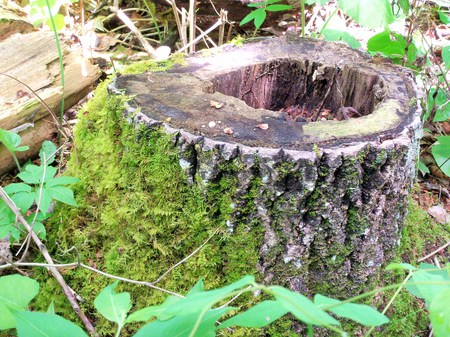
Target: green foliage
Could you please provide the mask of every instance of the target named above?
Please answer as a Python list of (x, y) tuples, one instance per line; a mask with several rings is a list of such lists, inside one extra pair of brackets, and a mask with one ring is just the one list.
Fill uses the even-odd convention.
[(439, 136), (436, 143), (432, 145), (431, 151), (432, 149), (432, 154), (439, 168), (442, 172), (448, 176), (450, 176), (450, 136)]
[(338, 0), (339, 7), (354, 20), (363, 26), (370, 28), (384, 28), (394, 21), (394, 16), (392, 12), (392, 8), (389, 0)]
[(250, 3), (246, 6), (253, 8), (257, 8), (251, 12), (245, 17), (244, 17), (239, 25), (243, 25), (251, 21), (254, 21), (255, 29), (259, 29), (266, 19), (267, 11), (270, 12), (283, 11), (288, 10), (293, 7), (289, 5), (277, 4), (276, 3), (282, 0), (265, 0), (265, 1), (253, 3)]
[[(41, 165), (28, 164), (23, 171), (17, 175), (24, 182), (20, 183), (12, 183), (3, 188), (18, 208), (24, 215), (27, 221), (32, 225), (33, 230), (40, 238), (44, 239), (46, 235), (46, 231), (43, 222), (49, 217), (48, 210), (52, 201), (56, 200), (73, 206), (77, 206), (72, 190), (65, 186), (79, 181), (79, 179), (71, 177), (55, 177), (58, 170), (56, 167), (50, 166), (55, 160), (56, 146), (50, 141), (45, 140), (39, 153), (41, 161)], [(19, 242), (21, 237), (26, 230), (21, 223), (18, 224), (14, 213), (3, 200), (0, 200), (0, 238), (4, 238), (9, 235), (12, 242)], [(12, 151), (20, 150), (26, 147), (20, 146), (21, 140), (19, 135), (0, 129), (1, 141), (6, 147)], [(37, 214), (25, 215), (34, 203), (38, 207)]]
[(52, 29), (53, 27), (52, 22), (52, 18), (55, 25), (56, 30), (62, 30), (65, 26), (65, 19), (63, 15), (59, 13), (59, 10), (62, 5), (66, 3), (73, 3), (79, 0), (56, 1), (58, 0), (30, 0), (29, 4), (31, 8), (30, 13), (32, 23), (36, 26), (43, 23), (48, 25)]
[(350, 47), (355, 48), (360, 48), (361, 46), (360, 42), (353, 36), (350, 34), (346, 32), (333, 29), (330, 29), (326, 28), (322, 30), (321, 29), (321, 33), (327, 41), (342, 41), (347, 43)]

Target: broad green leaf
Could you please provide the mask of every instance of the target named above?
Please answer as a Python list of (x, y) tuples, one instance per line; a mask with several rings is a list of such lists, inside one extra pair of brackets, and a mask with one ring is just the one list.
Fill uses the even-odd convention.
[(128, 312), (131, 308), (130, 294), (128, 292), (118, 293), (117, 294), (114, 290), (119, 282), (117, 281), (102, 290), (95, 300), (94, 303), (95, 308), (106, 318), (111, 321), (116, 322), (120, 328), (124, 325)]
[(409, 15), (410, 5), (409, 0), (398, 0), (398, 4), (402, 10), (405, 15), (407, 16)]
[[(358, 323), (365, 326), (380, 326), (389, 322), (389, 319), (383, 314), (379, 312), (375, 309), (367, 305), (352, 303), (345, 303), (341, 304), (342, 302), (338, 300), (324, 296), (320, 294), (316, 294), (313, 302), (325, 310), (330, 311), (336, 315), (353, 320)], [(338, 306), (334, 306), (333, 305), (339, 304)], [(330, 305), (334, 307), (329, 308)]]
[(225, 321), (220, 325), (219, 324), (218, 329), (221, 329), (233, 326), (251, 327), (258, 328), (264, 327), (270, 324), (281, 317), (288, 313), (289, 310), (282, 305), (279, 301), (273, 301), (267, 300), (256, 305), (248, 310)]
[(21, 142), (21, 137), (17, 134), (13, 132), (5, 130), (0, 128), (0, 143), (4, 143), (3, 144), (9, 151), (13, 153), (17, 151), (24, 151), (28, 150), (28, 147), (24, 146), (23, 147), (19, 147), (19, 146)]
[(17, 327), (18, 337), (89, 337), (80, 327), (69, 321), (57, 315), (40, 312), (20, 311), (14, 311), (14, 316), (17, 323)]
[(42, 214), (47, 215), (52, 199), (51, 195), (48, 193), (47, 189), (43, 188), (41, 192), (39, 188), (37, 188), (35, 194), (36, 192), (36, 198), (35, 196), (36, 201), (39, 205), (39, 209)]
[(433, 265), (427, 264), (420, 264), (420, 270), (415, 272), (404, 287), (414, 295), (420, 298), (423, 298), (428, 305), (433, 302), (434, 298), (443, 290), (448, 288), (450, 285), (450, 277), (447, 269), (439, 269)]
[(450, 136), (437, 136), (437, 142), (431, 147), (432, 154), (438, 166), (443, 173), (450, 177)]
[(254, 24), (257, 29), (258, 29), (261, 27), (265, 20), (267, 15), (265, 9), (262, 8), (255, 10), (256, 14), (255, 13)]
[(374, 53), (378, 52), (387, 57), (393, 57), (400, 58), (404, 56), (406, 46), (406, 42), (403, 37), (399, 34), (388, 31), (384, 31), (380, 33), (373, 36), (368, 40), (367, 47), (368, 51)]
[(57, 149), (54, 143), (50, 141), (46, 140), (42, 144), (41, 148), (39, 152), (39, 156), (41, 161), (41, 165), (49, 165), (53, 163), (55, 159), (55, 156)]
[(440, 122), (445, 121), (450, 118), (450, 107), (449, 98), (447, 94), (441, 88), (437, 89), (436, 88), (432, 88), (429, 93), (428, 98), (428, 115), (435, 106), (436, 110), (436, 113), (433, 120), (435, 122)]
[(411, 265), (407, 263), (391, 263), (385, 268), (388, 272), (388, 270), (400, 269), (412, 271), (418, 270), (418, 268)]
[(446, 24), (450, 24), (450, 17), (449, 13), (441, 10), (438, 10), (439, 17), (442, 23)]
[(157, 306), (152, 306), (141, 309), (134, 312), (127, 317), (126, 322), (132, 322), (147, 321), (153, 317), (157, 317), (161, 321), (169, 319), (173, 317), (173, 315), (166, 315), (165, 312), (166, 308), (170, 306), (174, 303), (179, 301), (183, 298), (173, 296), (169, 296), (161, 305)]
[(35, 195), (34, 191), (29, 191), (31, 192), (21, 192), (14, 194), (11, 198), (15, 204), (22, 212), (26, 212), (31, 206), (35, 200)]
[(199, 292), (193, 294), (189, 294), (183, 299), (174, 303), (173, 305), (167, 307), (164, 314), (171, 315), (187, 314), (199, 311), (210, 307), (219, 301), (224, 299), (228, 297), (230, 293), (238, 289), (245, 287), (254, 283), (254, 276), (245, 276), (237, 281), (231, 284), (221, 288), (209, 291)]
[(448, 70), (450, 67), (450, 45), (448, 45), (442, 48), (442, 58), (445, 64), (445, 66)]
[(15, 320), (12, 314), (11, 310), (26, 310), (29, 303), (38, 293), (39, 289), (39, 284), (34, 279), (19, 275), (9, 275), (0, 277), (0, 330), (10, 329), (16, 326)]
[(54, 301), (52, 301), (49, 306), (47, 310), (47, 313), (50, 314), (55, 314), (55, 308)]
[(429, 309), (430, 315), (430, 320), (432, 325), (433, 331), (433, 335), (436, 337), (446, 337), (450, 336), (450, 286), (437, 294), (430, 305)]
[(240, 25), (241, 26), (255, 19), (256, 15), (257, 15), (256, 10), (255, 10), (251, 12), (247, 15), (241, 20)]
[(76, 206), (77, 206), (77, 204), (74, 198), (74, 196), (73, 192), (70, 188), (62, 186), (55, 186), (51, 187), (46, 189), (46, 190), (51, 197), (59, 201), (69, 205)]
[[(137, 332), (133, 337), (146, 337), (150, 336), (165, 337), (188, 337), (194, 329), (196, 323), (200, 316), (200, 311), (186, 315), (182, 314), (176, 316), (168, 320), (162, 321), (157, 320), (146, 325)], [(202, 318), (198, 327), (195, 331), (194, 337), (216, 337), (216, 320), (234, 308), (226, 307), (218, 309), (208, 310)]]
[(276, 5), (270, 5), (266, 7), (266, 9), (267, 11), (272, 12), (283, 11), (292, 9), (292, 6), (288, 5), (278, 4), (274, 4)]
[(267, 0), (265, 1), (266, 5), (269, 5), (280, 2), (281, 1), (283, 0)]
[(32, 187), (24, 183), (11, 183), (3, 188), (7, 194), (12, 195), (10, 194), (21, 192), (30, 192), (32, 191)]
[(389, 0), (338, 0), (339, 7), (349, 16), (361, 25), (370, 28), (386, 28), (390, 23), (394, 22), (395, 18), (392, 11), (391, 5)]
[(36, 221), (33, 226), (33, 232), (35, 232), (38, 236), (40, 239), (45, 240), (46, 238), (46, 231), (45, 227), (42, 222)]
[(429, 174), (430, 172), (429, 168), (428, 168), (420, 159), (418, 163), (418, 167), (419, 171), (423, 174), (421, 175)]
[(57, 177), (52, 179), (47, 182), (45, 186), (48, 188), (53, 186), (62, 185), (66, 185), (76, 183), (80, 181), (80, 179), (73, 177), (68, 177), (62, 176), (64, 177)]
[(264, 7), (266, 4), (267, 3), (263, 1), (261, 2), (256, 2), (247, 4), (247, 7), (255, 8), (260, 7)]
[(321, 32), (325, 39), (325, 40), (330, 41), (343, 41), (347, 43), (350, 47), (355, 48), (360, 48), (361, 46), (360, 42), (354, 37), (348, 33), (347, 32), (331, 29), (323, 29)]
[[(62, 30), (65, 26), (65, 19), (63, 15), (59, 13), (58, 13), (53, 17), (53, 21), (55, 25), (55, 29), (58, 31)], [(53, 27), (50, 19), (49, 18), (46, 22), (47, 25), (52, 29), (53, 29)]]
[(44, 182), (51, 180), (55, 175), (57, 171), (57, 168), (51, 166), (47, 166), (41, 165), (42, 166), (37, 166), (33, 164), (30, 164), (26, 166), (24, 171), (18, 174), (18, 177), (27, 183), (32, 184), (39, 184), (44, 178)]
[(331, 325), (340, 325), (339, 322), (316, 305), (306, 297), (300, 294), (278, 286), (272, 286), (270, 289), (276, 300), (298, 319), (307, 324), (320, 326)]

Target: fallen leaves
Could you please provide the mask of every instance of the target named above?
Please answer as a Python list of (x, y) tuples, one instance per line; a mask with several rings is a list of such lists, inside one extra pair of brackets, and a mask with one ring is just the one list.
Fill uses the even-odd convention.
[(443, 206), (437, 205), (438, 206), (433, 206), (431, 207), (427, 210), (428, 214), (432, 216), (436, 221), (442, 224), (450, 223), (450, 214), (448, 214), (444, 208)]

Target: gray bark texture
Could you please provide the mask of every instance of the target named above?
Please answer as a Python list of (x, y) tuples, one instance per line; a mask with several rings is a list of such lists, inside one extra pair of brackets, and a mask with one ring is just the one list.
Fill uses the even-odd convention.
[[(335, 43), (288, 37), (280, 39), (271, 39), (238, 47), (231, 46), (198, 54), (187, 59), (187, 63), (167, 72), (119, 76), (110, 87), (111, 92), (135, 95), (128, 109), (129, 115), (151, 127), (162, 127), (173, 136), (179, 150), (179, 162), (191, 184), (196, 184), (204, 188), (224, 175), (234, 175), (238, 183), (233, 195), (233, 213), (226, 224), (231, 232), (242, 215), (241, 209), (253, 209), (247, 221), (255, 219), (264, 227), (264, 241), (260, 249), (259, 270), (263, 273), (265, 282), (287, 284), (291, 289), (305, 293), (312, 291), (347, 296), (368, 288), (382, 265), (392, 258), (398, 245), (407, 210), (408, 193), (413, 183), (421, 133), (421, 109), (416, 98), (420, 94), (409, 71), (395, 65), (375, 62), (366, 54)], [(314, 119), (326, 108), (334, 119), (307, 123), (304, 118), (292, 118), (284, 112), (293, 106), (299, 107)], [(345, 110), (359, 112), (359, 119), (342, 115)], [(248, 196), (256, 190), (254, 197)]]

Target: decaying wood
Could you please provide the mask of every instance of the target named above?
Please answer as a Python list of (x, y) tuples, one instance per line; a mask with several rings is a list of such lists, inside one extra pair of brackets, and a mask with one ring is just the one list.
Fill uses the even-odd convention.
[[(231, 233), (235, 227), (257, 222), (264, 228), (265, 237), (260, 249), (259, 269), (267, 282), (286, 284), (292, 289), (306, 293), (313, 291), (346, 296), (368, 288), (383, 264), (390, 261), (398, 244), (407, 209), (408, 193), (413, 181), (421, 131), (421, 109), (416, 99), (418, 93), (408, 71), (392, 65), (371, 63), (368, 55), (334, 43), (288, 37), (207, 52), (187, 60), (187, 65), (179, 66), (169, 72), (120, 76), (110, 88), (111, 92), (133, 94), (134, 100), (129, 107), (138, 122), (145, 123), (151, 128), (162, 128), (173, 136), (179, 151), (179, 162), (190, 182), (204, 188), (226, 176), (233, 175), (237, 182), (233, 196), (234, 212), (226, 222)], [(332, 116), (357, 110), (351, 117), (362, 117), (306, 123), (290, 119), (279, 110), (298, 105), (306, 110), (327, 109)], [(241, 209), (253, 209), (252, 214), (240, 213)], [(257, 196), (249, 197), (248, 193), (257, 188)], [(249, 229), (249, 240), (254, 240)]]
[(5, 3), (0, 3), (0, 42), (6, 39), (10, 36), (17, 33), (26, 33), (33, 32), (34, 28), (31, 23), (27, 21), (26, 15), (19, 6), (12, 2), (9, 1)]
[[(17, 34), (0, 43), (0, 48), (2, 55), (0, 59), (0, 72), (9, 76), (0, 75), (0, 127), (7, 130), (16, 129), (23, 130), (19, 133), (25, 141), (24, 144), (30, 146), (30, 150), (19, 154), (19, 158), (27, 158), (36, 154), (42, 142), (49, 137), (58, 128), (54, 121), (49, 117), (49, 112), (32, 92), (18, 82), (14, 78), (23, 82), (33, 89), (59, 117), (62, 89), (57, 48), (53, 33), (43, 31), (39, 31), (23, 35)], [(79, 50), (61, 41), (65, 74), (65, 109), (71, 107), (87, 94), (92, 88), (93, 83), (97, 80), (100, 74), (98, 69), (83, 59)], [(0, 147), (0, 175), (15, 166), (10, 155), (4, 147)]]

